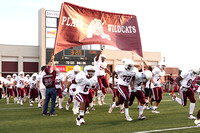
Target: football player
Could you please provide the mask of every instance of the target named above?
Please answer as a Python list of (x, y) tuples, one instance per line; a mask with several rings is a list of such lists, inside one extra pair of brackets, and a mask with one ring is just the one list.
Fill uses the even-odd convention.
[[(31, 97), (29, 96), (30, 92), (29, 90), (30, 88), (29, 84), (25, 84), (25, 97)], [(28, 73), (25, 77), (26, 82), (29, 83), (30, 77), (30, 75)], [(25, 100), (26, 100), (26, 99), (25, 98)]]
[(153, 98), (155, 101), (155, 103), (153, 107), (152, 113), (159, 113), (161, 112), (157, 111), (157, 109), (163, 97), (163, 90), (161, 86), (163, 83), (163, 77), (165, 72), (164, 71), (164, 65), (160, 65), (163, 67), (161, 68), (156, 66), (153, 70), (152, 73), (153, 74), (151, 79), (151, 83), (153, 84), (152, 92), (153, 96)]
[(119, 99), (116, 103), (112, 104), (111, 105), (109, 109), (108, 113), (111, 113), (114, 108), (119, 105), (124, 103), (125, 109), (125, 117), (127, 121), (132, 121), (132, 119), (129, 115), (128, 102), (130, 98), (129, 95), (129, 90), (128, 88), (130, 84), (133, 89), (135, 79), (136, 71), (135, 73), (134, 65), (133, 61), (129, 59), (127, 59), (124, 65), (120, 65), (116, 66), (115, 71), (113, 73), (113, 88), (115, 84), (114, 78), (117, 73), (119, 79), (118, 81), (118, 85)]
[(24, 72), (20, 72), (18, 76), (17, 75), (15, 82), (14, 80), (14, 85), (16, 82), (17, 86), (16, 84), (17, 90), (19, 95), (20, 105), (23, 105), (24, 92), (24, 88), (25, 84), (28, 84), (25, 79), (24, 74)]
[(63, 79), (64, 75), (59, 72), (61, 71), (57, 70), (55, 82), (56, 92), (57, 92), (57, 96), (59, 100), (58, 99), (59, 103), (59, 109), (63, 109), (62, 104), (62, 99), (63, 101), (62, 97), (63, 99), (62, 91), (64, 91), (64, 83)]
[(43, 83), (42, 81), (42, 77), (46, 74), (44, 70), (46, 67), (47, 66), (42, 66), (41, 68), (41, 72), (37, 75), (36, 80), (36, 87), (39, 91), (39, 92), (41, 95), (40, 101), (38, 102), (38, 106), (39, 108), (42, 107), (42, 112), (44, 108), (45, 97), (46, 95), (46, 88)]
[(180, 104), (184, 106), (188, 105), (187, 104), (187, 97), (188, 97), (190, 101), (190, 105), (188, 118), (191, 119), (196, 119), (195, 115), (194, 117), (193, 115), (193, 111), (194, 113), (196, 98), (195, 100), (194, 90), (192, 90), (196, 88), (194, 88), (192, 83), (194, 79), (196, 74), (197, 74), (197, 71), (193, 70), (185, 70), (181, 72), (180, 76), (177, 77), (176, 80), (177, 83), (180, 88), (179, 87), (180, 98), (176, 97), (176, 95), (173, 95), (172, 99), (173, 101), (177, 101)]
[(6, 91), (7, 97), (6, 96), (7, 101), (7, 104), (9, 104), (9, 99), (12, 95), (13, 97), (13, 80), (11, 79), (11, 75), (7, 75), (7, 78), (5, 79), (7, 79), (5, 83), (6, 88), (7, 92)]
[[(111, 92), (113, 96), (113, 98), (112, 101), (113, 99), (113, 104), (116, 104), (116, 98), (117, 96), (119, 100), (119, 93), (117, 88), (118, 84), (118, 77), (116, 73), (114, 80), (115, 81), (114, 86), (113, 88), (113, 84), (112, 77), (110, 77), (109, 82), (109, 87), (111, 88)], [(123, 114), (124, 112), (123, 108), (123, 104), (118, 105), (120, 106), (120, 113)]]
[(69, 105), (72, 101), (73, 103), (73, 108), (72, 110), (74, 114), (77, 114), (79, 110), (79, 105), (77, 104), (79, 104), (77, 100), (75, 99), (76, 91), (76, 84), (71, 83), (71, 81), (75, 79), (77, 74), (81, 71), (81, 70), (80, 66), (76, 65), (74, 66), (72, 71), (68, 71), (66, 75), (66, 88), (68, 88), (69, 96), (68, 95), (68, 100), (66, 104), (66, 110), (69, 110)]
[(17, 75), (15, 74), (13, 74), (12, 76), (13, 84), (15, 85), (13, 85), (14, 99), (14, 103), (17, 103), (15, 102), (19, 103), (19, 96), (16, 85), (16, 81), (15, 83)]
[(77, 85), (76, 87), (77, 91), (76, 98), (79, 103), (80, 101), (80, 112), (77, 118), (76, 119), (76, 124), (77, 126), (81, 126), (81, 124), (85, 124), (84, 115), (84, 113), (86, 109), (89, 105), (89, 91), (91, 88), (95, 88), (96, 81), (94, 77), (95, 70), (93, 66), (89, 65), (85, 67), (84, 73), (82, 72), (78, 74), (77, 75), (75, 79), (71, 81), (73, 82), (72, 83), (76, 84)]
[[(106, 56), (102, 54), (102, 51), (100, 51), (98, 55), (94, 58), (94, 66), (96, 71), (95, 72), (96, 75), (98, 80), (98, 88), (99, 88), (97, 96), (99, 106), (100, 105), (105, 104), (104, 100), (106, 93), (106, 88), (109, 87), (109, 84), (105, 76), (107, 72), (110, 76), (111, 74), (111, 73), (107, 68), (107, 64), (105, 60), (106, 60)], [(102, 97), (101, 101), (100, 98), (100, 97)]]
[(200, 110), (198, 110), (197, 117), (197, 119), (193, 122), (198, 126), (196, 127), (200, 127)]
[(139, 111), (139, 115), (138, 119), (141, 120), (145, 119), (147, 117), (143, 116), (143, 111), (144, 107), (143, 107), (145, 103), (146, 103), (144, 94), (143, 93), (141, 87), (142, 89), (142, 85), (145, 85), (147, 81), (151, 79), (152, 77), (152, 73), (148, 70), (147, 70), (143, 72), (137, 72), (135, 78), (135, 83), (133, 91), (130, 87), (129, 93), (130, 97), (129, 106), (131, 106), (136, 96), (137, 98), (140, 103), (139, 107), (138, 105)]
[(30, 99), (29, 100), (30, 106), (33, 106), (33, 104), (35, 100), (35, 99), (37, 96), (38, 91), (36, 85), (37, 80), (36, 82), (37, 73), (34, 73), (29, 80), (29, 83), (28, 83), (30, 87)]

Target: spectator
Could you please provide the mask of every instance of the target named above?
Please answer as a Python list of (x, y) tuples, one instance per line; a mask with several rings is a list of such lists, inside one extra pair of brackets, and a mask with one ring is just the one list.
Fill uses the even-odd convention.
[[(42, 80), (44, 85), (45, 85), (46, 89), (46, 96), (44, 106), (43, 114), (45, 117), (48, 113), (47, 112), (48, 108), (48, 104), (51, 97), (51, 103), (50, 116), (56, 116), (58, 115), (54, 113), (55, 111), (55, 106), (56, 96), (56, 92), (55, 83), (56, 73), (55, 69), (56, 69), (54, 61), (54, 55), (51, 59), (50, 63), (48, 64), (44, 70), (46, 74), (44, 75)], [(50, 71), (50, 66), (51, 62), (53, 65), (53, 72)]]

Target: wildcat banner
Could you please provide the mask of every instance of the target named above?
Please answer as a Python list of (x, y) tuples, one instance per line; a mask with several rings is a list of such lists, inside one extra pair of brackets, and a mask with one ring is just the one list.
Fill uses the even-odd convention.
[(136, 16), (132, 15), (113, 13), (96, 10), (86, 8), (75, 5), (66, 2), (63, 3), (61, 8), (58, 26), (57, 32), (54, 49), (54, 55), (59, 52), (63, 50), (68, 48), (82, 45), (97, 44), (101, 44), (113, 46), (123, 50), (131, 51), (135, 51), (139, 56), (143, 57), (142, 48), (137, 20)]

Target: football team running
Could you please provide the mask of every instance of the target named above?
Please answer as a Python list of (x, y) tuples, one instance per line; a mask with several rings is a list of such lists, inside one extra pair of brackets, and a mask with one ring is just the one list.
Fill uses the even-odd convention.
[[(65, 77), (57, 68), (54, 63), (54, 57), (52, 57), (48, 65), (42, 67), (39, 74), (35, 73), (31, 76), (27, 74), (26, 77), (23, 71), (18, 74), (8, 75), (6, 78), (0, 77), (0, 99), (5, 98), (8, 105), (10, 102), (10, 98), (14, 98), (14, 103), (22, 105), (29, 99), (30, 107), (37, 103), (39, 108), (42, 108), (42, 115), (58, 116), (55, 113), (55, 106), (63, 110), (62, 102), (67, 95), (67, 102), (64, 108), (69, 111), (69, 104), (73, 104), (72, 110), (74, 115), (77, 115), (76, 121), (76, 125), (79, 126), (86, 123), (84, 119), (84, 115), (89, 113), (89, 110), (95, 110), (94, 106), (97, 96), (97, 104), (100, 106), (106, 104), (104, 100), (106, 95), (106, 91), (108, 87), (113, 95), (112, 100), (113, 102), (108, 110), (108, 113), (112, 113), (113, 109), (120, 108), (120, 113), (125, 115), (125, 119), (128, 121), (133, 121), (129, 114), (129, 106), (132, 106), (135, 97), (137, 98), (139, 111), (138, 120), (143, 120), (147, 118), (143, 115), (143, 111), (145, 110), (151, 109), (153, 113), (159, 113), (158, 108), (163, 98), (163, 87), (165, 72), (164, 70), (166, 65), (163, 63), (156, 66), (147, 66), (145, 61), (141, 60), (145, 66), (139, 66), (139, 68), (134, 67), (134, 62), (130, 59), (123, 58), (120, 65), (119, 63), (111, 73), (107, 68), (106, 56), (100, 51), (98, 55), (94, 59), (94, 66), (91, 65), (85, 66), (84, 71), (82, 71), (80, 66), (75, 65), (72, 70), (67, 72)], [(194, 90), (193, 82), (199, 72), (193, 69), (182, 71), (176, 80), (179, 89), (179, 97), (172, 93), (172, 100), (186, 107), (188, 96), (190, 103), (188, 118), (195, 120), (196, 125), (200, 126), (200, 118), (193, 116), (196, 101), (194, 91), (197, 91), (200, 101), (200, 88)], [(48, 111), (48, 104), (51, 99), (51, 108), (49, 113)], [(106, 77), (106, 73), (111, 77), (108, 81)], [(200, 81), (196, 80), (196, 84), (200, 84)], [(149, 103), (151, 104), (149, 108)]]

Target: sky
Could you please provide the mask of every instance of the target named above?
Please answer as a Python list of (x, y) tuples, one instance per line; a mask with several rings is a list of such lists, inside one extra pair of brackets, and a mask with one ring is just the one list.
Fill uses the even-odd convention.
[[(200, 7), (199, 9), (200, 1), (198, 0), (64, 0), (66, 1), (78, 5), (89, 8), (117, 13), (132, 14), (137, 16), (138, 24), (140, 32), (141, 39), (143, 51), (157, 52), (161, 52), (162, 57), (166, 57), (166, 62), (168, 67), (179, 67), (180, 69), (193, 68), (200, 68), (199, 52), (200, 50)], [(25, 45), (29, 45), (38, 46), (38, 13), (39, 9), (44, 8), (47, 10), (51, 10), (60, 11), (61, 3), (64, 2), (63, 0), (0, 0), (0, 44)]]

